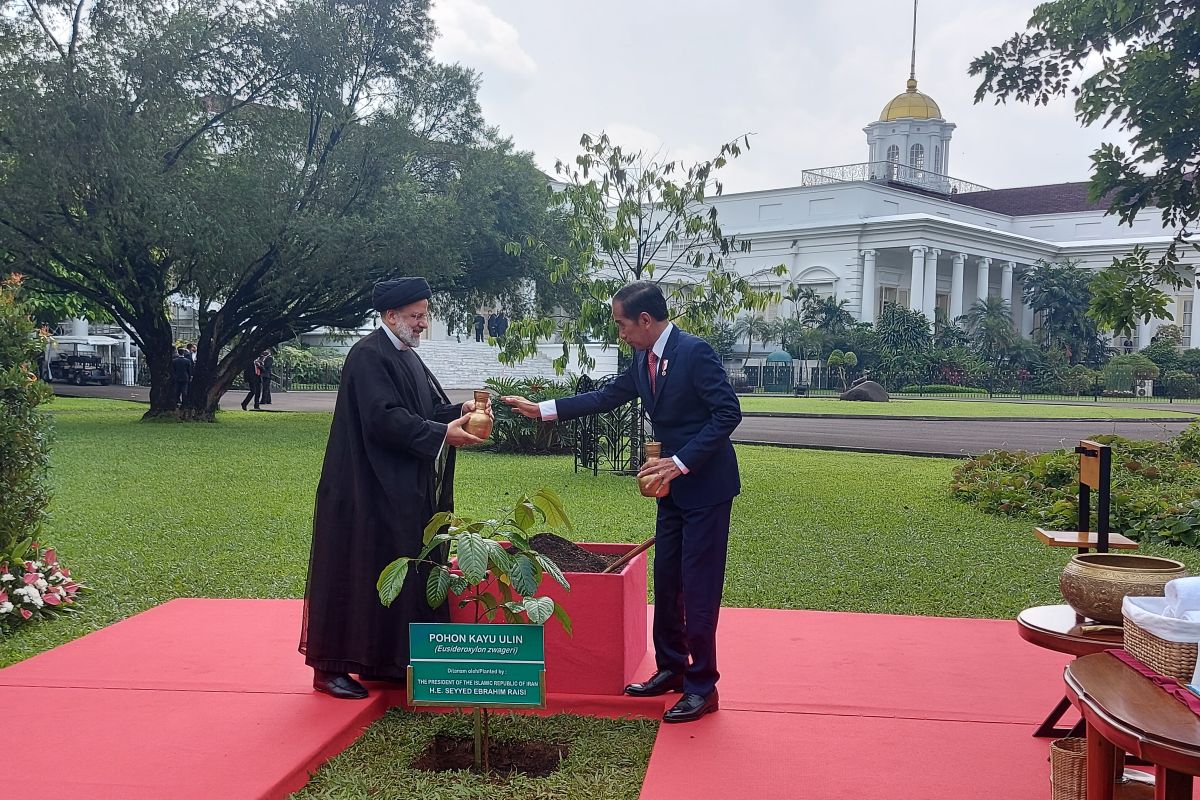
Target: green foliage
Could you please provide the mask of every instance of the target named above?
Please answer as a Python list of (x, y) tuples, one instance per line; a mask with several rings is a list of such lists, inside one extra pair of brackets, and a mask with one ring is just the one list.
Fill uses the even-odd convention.
[(37, 407), (52, 397), (47, 385), (37, 379), (35, 361), (44, 346), (44, 341), (25, 309), (16, 300), (21, 282), (19, 276), (11, 276), (0, 285), (0, 560), (21, 558), (43, 523), (49, 498), (46, 483), (49, 456), (48, 419)]
[(749, 276), (724, 268), (731, 254), (748, 251), (751, 243), (723, 234), (715, 210), (705, 200), (724, 191), (715, 174), (750, 145), (747, 136), (722, 145), (714, 158), (689, 165), (623, 149), (602, 132), (599, 136), (584, 135), (579, 143), (583, 151), (570, 166), (559, 161), (555, 170), (563, 184), (552, 195), (556, 210), (563, 215), (567, 239), (562, 249), (531, 236), (523, 244), (510, 241), (507, 252), (519, 254), (529, 247), (545, 256), (553, 282), (567, 286), (576, 302), (563, 313), (512, 321), (502, 346), (501, 361), (512, 363), (536, 353), (538, 341), (559, 333), (564, 351), (554, 364), (561, 373), (567, 369), (571, 346), (576, 345), (579, 364), (594, 367), (594, 359), (587, 355), (587, 342), (616, 342), (615, 324), (611, 318), (610, 299), (619, 287), (636, 279), (655, 282), (664, 290), (670, 318), (692, 333), (704, 335), (717, 320), (732, 318), (738, 311), (765, 309), (770, 294), (754, 288), (768, 276), (785, 274), (783, 265)]
[(1162, 325), (1150, 343), (1139, 352), (1152, 361), (1164, 372), (1178, 368), (1181, 360), (1179, 349), (1183, 339), (1183, 330), (1177, 325)]
[(987, 394), (986, 388), (949, 384), (911, 384), (903, 387), (898, 392), (903, 394)]
[(1039, 317), (1040, 323), (1034, 331), (1035, 340), (1044, 347), (1065, 351), (1068, 361), (1073, 365), (1081, 362), (1096, 363), (1103, 354), (1104, 344), (1095, 320), (1088, 316), (1087, 311), (1092, 299), (1090, 285), (1094, 272), (1078, 266), (1077, 262), (1068, 261), (1061, 264), (1052, 264), (1039, 259), (1023, 278), (1023, 299)]
[(722, 320), (714, 323), (707, 334), (702, 337), (708, 342), (720, 359), (726, 360), (732, 357), (736, 346), (738, 337), (734, 331), (734, 326)]
[[(541, 454), (569, 452), (573, 444), (571, 437), (572, 427), (541, 420), (532, 420), (516, 413), (508, 406), (502, 403), (492, 403), (495, 420), (492, 435), (492, 449), (498, 452)], [(485, 386), (496, 396), (520, 396), (535, 402), (560, 399), (574, 393), (572, 382), (542, 379), (490, 378), (485, 381)]]
[[(425, 596), (431, 607), (441, 606), (451, 594), (459, 597), (459, 608), (473, 605), (476, 621), (491, 621), (500, 613), (508, 623), (520, 623), (524, 619), (533, 624), (543, 624), (553, 617), (571, 634), (571, 622), (565, 611), (551, 598), (537, 595), (544, 574), (566, 589), (570, 589), (568, 581), (552, 559), (534, 550), (530, 543), (534, 529), (540, 525), (571, 530), (560, 496), (545, 487), (531, 495), (523, 495), (498, 518), (478, 519), (445, 512), (435, 513), (424, 530), (424, 547), (416, 558), (402, 557), (385, 566), (378, 579), (377, 588), (381, 602), (388, 607), (399, 594), (413, 564), (424, 563), (429, 567)], [(457, 562), (457, 570), (436, 557), (438, 552)]]
[(345, 354), (332, 348), (312, 348), (289, 344), (276, 348), (274, 358), (274, 371), (277, 377), (286, 376), (287, 389), (296, 384), (336, 385), (345, 361)]
[(1164, 373), (1162, 378), (1161, 387), (1168, 396), (1175, 398), (1195, 398), (1200, 397), (1200, 379), (1190, 373), (1180, 370), (1169, 370)]
[(1141, 352), (1115, 355), (1105, 367), (1105, 373), (1119, 371), (1131, 375), (1134, 380), (1154, 380), (1160, 375), (1160, 369), (1154, 362)]
[(1102, 329), (1115, 330), (1120, 336), (1130, 336), (1140, 320), (1146, 323), (1153, 319), (1173, 319), (1168, 309), (1174, 300), (1160, 286), (1165, 285), (1175, 289), (1191, 284), (1181, 277), (1176, 270), (1177, 258), (1171, 250), (1163, 262), (1149, 263), (1146, 249), (1138, 245), (1131, 254), (1123, 258), (1115, 258), (1112, 264), (1094, 275), (1089, 285), (1092, 296), (1088, 313)]
[[(1171, 264), (1177, 242), (1200, 214), (1200, 198), (1193, 175), (1200, 146), (1200, 129), (1189, 121), (1200, 118), (1200, 80), (1194, 67), (1200, 57), (1194, 4), (1172, 0), (1054, 0), (1037, 5), (1024, 31), (972, 61), (969, 72), (982, 78), (974, 99), (978, 102), (991, 93), (999, 103), (1009, 98), (1044, 105), (1055, 97), (1074, 94), (1076, 118), (1085, 125), (1103, 122), (1129, 134), (1130, 152), (1106, 143), (1093, 154), (1092, 198), (1105, 198), (1111, 211), (1128, 225), (1144, 209), (1159, 209), (1163, 223), (1180, 232), (1180, 237), (1160, 263)], [(1115, 316), (1129, 322), (1129, 315), (1112, 308)]]
[(5, 8), (0, 57), (0, 250), (54, 291), (73, 293), (131, 329), (150, 366), (151, 416), (174, 413), (169, 367), (174, 341), (167, 310), (169, 298), (182, 295), (202, 310), (195, 372), (182, 415), (210, 419), (221, 394), (259, 352), (317, 327), (357, 327), (369, 309), (370, 286), (403, 264), (406, 273), (426, 275), (436, 291), (464, 298), (514, 288), (522, 260), (505, 255), (497, 240), (541, 230), (547, 204), (543, 182), (529, 154), (517, 153), (484, 125), (476, 97), (478, 78), (463, 67), (438, 64), (429, 53), (435, 30), (424, 0), (169, 3), (146, 1), (70, 4), (35, 0)]
[[(1135, 441), (1115, 436), (1098, 436), (1093, 439), (1113, 447), (1113, 478), (1110, 511), (1111, 529), (1137, 539), (1200, 546), (1200, 459), (1200, 423), (1194, 423), (1184, 432), (1166, 442)], [(1078, 515), (1078, 456), (1068, 449), (1041, 454), (1001, 451), (987, 452), (955, 468), (950, 491), (954, 497), (991, 513), (1028, 517), (1047, 528), (1074, 530)]]

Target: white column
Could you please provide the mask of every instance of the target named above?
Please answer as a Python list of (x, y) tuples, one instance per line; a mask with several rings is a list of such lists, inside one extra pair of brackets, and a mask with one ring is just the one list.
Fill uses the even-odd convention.
[(936, 309), (937, 261), (941, 251), (935, 248), (928, 248), (925, 255), (925, 265), (923, 305), (924, 313), (928, 316), (930, 323), (934, 321)]
[(1008, 261), (1003, 264), (1002, 271), (1001, 298), (1009, 303), (1011, 308), (1013, 300), (1013, 277), (1016, 264), (1012, 261)]
[(926, 248), (922, 246), (911, 246), (912, 259), (910, 289), (910, 309), (919, 311), (923, 311), (924, 291), (925, 255)]
[(1194, 269), (1193, 283), (1192, 314), (1190, 329), (1190, 346), (1193, 348), (1200, 348), (1200, 265)]
[(967, 257), (965, 253), (955, 253), (953, 257), (949, 310), (949, 314), (951, 322), (963, 315), (964, 273), (965, 261)]
[(987, 299), (988, 293), (989, 276), (991, 260), (990, 258), (979, 258), (977, 261), (977, 296), (978, 300), (983, 301)]
[(874, 324), (875, 318), (877, 292), (876, 285), (876, 251), (872, 249), (862, 251), (863, 262), (862, 281), (862, 294), (860, 316), (860, 322)]
[(1152, 335), (1149, 323), (1140, 317), (1137, 322), (1136, 331), (1136, 350), (1144, 349), (1149, 343)]

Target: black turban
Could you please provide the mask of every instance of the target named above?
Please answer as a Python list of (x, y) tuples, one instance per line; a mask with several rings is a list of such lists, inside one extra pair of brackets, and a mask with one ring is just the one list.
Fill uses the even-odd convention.
[(423, 299), (430, 299), (432, 290), (424, 277), (402, 277), (378, 282), (374, 286), (372, 297), (372, 305), (375, 310), (382, 312), (396, 308), (400, 308)]

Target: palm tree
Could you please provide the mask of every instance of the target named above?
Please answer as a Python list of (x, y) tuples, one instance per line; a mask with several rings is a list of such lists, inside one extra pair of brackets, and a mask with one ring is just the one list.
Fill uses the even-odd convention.
[(1009, 301), (999, 297), (990, 297), (977, 301), (963, 318), (972, 344), (983, 359), (997, 366), (1004, 363), (1019, 337), (1014, 328)]
[(832, 297), (822, 298), (817, 310), (817, 319), (815, 327), (829, 334), (842, 334), (854, 324), (854, 317), (847, 309), (849, 301), (839, 301)]
[(764, 347), (768, 345), (768, 341), (774, 334), (774, 326), (759, 314), (749, 314), (738, 318), (733, 325), (733, 332), (738, 338), (745, 337), (747, 346), (746, 358), (750, 357), (754, 340), (762, 340)]

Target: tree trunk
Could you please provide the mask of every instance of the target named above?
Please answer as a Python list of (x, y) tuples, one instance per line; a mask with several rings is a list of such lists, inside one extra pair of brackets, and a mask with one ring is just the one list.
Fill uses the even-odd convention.
[(171, 362), (174, 354), (169, 340), (162, 342), (156, 342), (153, 350), (144, 351), (150, 373), (150, 408), (143, 416), (143, 420), (173, 416), (176, 410), (176, 398), (172, 395)]

